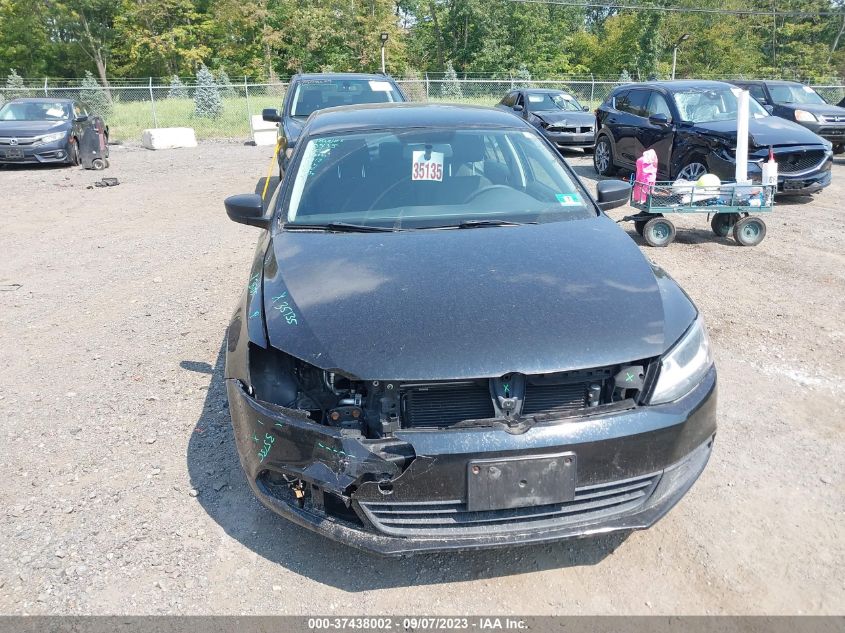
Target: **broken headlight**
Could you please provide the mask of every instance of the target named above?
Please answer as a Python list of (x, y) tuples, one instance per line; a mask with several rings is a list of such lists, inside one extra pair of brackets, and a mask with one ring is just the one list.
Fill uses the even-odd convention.
[(699, 315), (685, 334), (661, 360), (658, 378), (650, 403), (655, 404), (667, 403), (678, 399), (689, 393), (702, 380), (713, 363), (712, 352), (702, 319)]

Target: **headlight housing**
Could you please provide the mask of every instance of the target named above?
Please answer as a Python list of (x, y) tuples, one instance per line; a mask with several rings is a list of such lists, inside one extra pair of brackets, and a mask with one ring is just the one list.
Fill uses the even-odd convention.
[(809, 112), (799, 109), (794, 112), (795, 120), (799, 122), (816, 122), (817, 120), (816, 116)]
[(64, 139), (68, 133), (66, 131), (62, 131), (41, 136), (40, 143), (48, 143), (58, 141)]
[(702, 319), (699, 315), (684, 335), (661, 360), (657, 383), (651, 397), (650, 404), (661, 404), (676, 400), (686, 395), (699, 384), (713, 364), (712, 352), (707, 334)]

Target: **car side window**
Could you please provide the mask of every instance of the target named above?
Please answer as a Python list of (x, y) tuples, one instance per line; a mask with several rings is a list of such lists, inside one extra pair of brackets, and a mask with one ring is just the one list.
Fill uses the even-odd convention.
[(752, 97), (761, 103), (765, 104), (767, 101), (764, 90), (762, 85), (750, 85), (743, 88), (747, 89)]
[(501, 104), (508, 107), (512, 107), (515, 103), (516, 95), (515, 93), (509, 93), (502, 99)]
[(616, 95), (613, 100), (613, 107), (620, 111), (626, 111), (627, 105), (627, 98), (630, 91), (625, 90)]
[(523, 106), (523, 108), (525, 107), (524, 98), (522, 94), (523, 93), (519, 93), (516, 100), (515, 105)]
[(625, 111), (636, 116), (643, 117), (647, 117), (647, 104), (651, 91), (645, 90), (631, 90), (628, 95), (626, 107)]
[(656, 91), (652, 91), (646, 107), (646, 116), (651, 116), (657, 114), (661, 114), (665, 115), (667, 119), (671, 121), (672, 117), (671, 111), (667, 102), (663, 95)]

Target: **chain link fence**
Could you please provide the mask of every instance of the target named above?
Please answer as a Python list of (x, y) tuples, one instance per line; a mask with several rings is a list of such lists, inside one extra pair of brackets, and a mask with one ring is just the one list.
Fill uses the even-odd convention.
[[(0, 96), (6, 100), (18, 96), (28, 97), (69, 98), (88, 103), (92, 109), (100, 109), (110, 129), (111, 141), (138, 142), (144, 129), (158, 127), (192, 127), (199, 139), (247, 139), (251, 137), (251, 116), (260, 115), (263, 108), (280, 108), (289, 82), (263, 83), (234, 83), (218, 86), (221, 105), (212, 116), (198, 112), (195, 101), (197, 86), (191, 85), (173, 86), (169, 84), (127, 80), (112, 83), (109, 88), (84, 88), (70, 82), (53, 83), (46, 80), (39, 84), (29, 81), (12, 89), (0, 85)], [(527, 80), (516, 78), (449, 79), (439, 77), (435, 79), (427, 76), (423, 78), (405, 78), (396, 80), (410, 100), (420, 102), (461, 103), (489, 106), (495, 105), (509, 90), (522, 87), (545, 88), (565, 90), (591, 110), (598, 106), (620, 82), (607, 78), (583, 77), (549, 80)], [(829, 103), (837, 103), (845, 97), (845, 85), (812, 85)]]

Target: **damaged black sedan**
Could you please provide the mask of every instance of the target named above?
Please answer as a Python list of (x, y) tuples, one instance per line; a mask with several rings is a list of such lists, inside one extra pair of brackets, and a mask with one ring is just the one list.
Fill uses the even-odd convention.
[(385, 554), (516, 545), (649, 527), (682, 497), (705, 467), (715, 436), (716, 374), (705, 329), (694, 305), (674, 281), (642, 255), (635, 243), (602, 211), (628, 201), (626, 183), (602, 181), (595, 201), (547, 140), (513, 114), (485, 108), (408, 105), (339, 107), (315, 113), (309, 120), (283, 180), (267, 204), (255, 195), (232, 196), (225, 202), (230, 219), (263, 228), (248, 281), (228, 329), (225, 377), (237, 448), (250, 485), (263, 504), (296, 523), (350, 545)]

